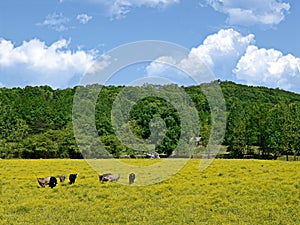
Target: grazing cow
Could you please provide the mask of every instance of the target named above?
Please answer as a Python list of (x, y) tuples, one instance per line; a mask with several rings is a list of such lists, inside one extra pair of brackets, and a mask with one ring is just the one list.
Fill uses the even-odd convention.
[(106, 178), (106, 176), (111, 175), (113, 174), (109, 173), (108, 174), (104, 174), (99, 176), (99, 182), (100, 180), (103, 184), (104, 181), (108, 181)]
[(60, 182), (64, 182), (66, 177), (63, 173), (60, 177)]
[(40, 185), (40, 186), (45, 187), (46, 185), (50, 185), (48, 186), (52, 188), (55, 187), (57, 184), (57, 180), (56, 178), (52, 176), (49, 176), (45, 178), (37, 178), (37, 180)]
[(77, 174), (70, 174), (69, 177), (69, 184), (74, 184), (77, 177)]
[(129, 184), (133, 184), (135, 179), (135, 174), (134, 173), (130, 173), (129, 176)]
[(113, 182), (113, 181), (117, 182), (119, 180), (120, 176), (120, 174), (104, 174), (99, 176), (99, 181), (100, 179), (101, 183), (108, 182)]
[(55, 177), (51, 176), (50, 178), (49, 187), (53, 188), (54, 187), (57, 185), (57, 179)]
[(52, 177), (49, 176), (45, 178), (37, 178), (37, 180), (40, 185), (40, 186), (45, 187), (47, 185), (49, 185), (50, 179)]

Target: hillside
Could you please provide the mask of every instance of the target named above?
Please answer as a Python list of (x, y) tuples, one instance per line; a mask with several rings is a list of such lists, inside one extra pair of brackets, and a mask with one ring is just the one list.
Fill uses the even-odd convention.
[[(76, 90), (83, 89), (88, 99), (92, 93), (90, 87), (78, 87), (61, 90), (54, 90), (47, 86), (32, 87), (28, 86), (24, 88), (0, 88), (0, 158), (81, 158), (82, 156), (74, 137), (72, 119), (73, 100)], [(251, 154), (255, 149), (259, 149), (261, 154), (272, 154), (277, 156), (285, 154), (299, 155), (300, 142), (300, 95), (282, 90), (263, 87), (253, 87), (225, 81), (220, 83), (226, 104), (227, 124), (224, 142), (233, 157), (240, 157), (244, 154)], [(162, 97), (146, 97), (136, 103), (131, 100), (122, 103), (119, 113), (123, 112), (126, 107), (132, 106), (129, 116), (129, 125), (121, 124), (122, 129), (131, 129), (136, 136), (142, 139), (146, 139), (153, 136), (160, 138), (165, 135), (164, 139), (155, 148), (158, 153), (170, 155), (178, 144), (179, 137), (187, 139), (196, 134), (197, 128), (185, 134), (180, 134), (180, 114), (177, 109), (163, 99), (178, 90), (177, 85), (159, 86), (149, 86), (149, 88), (155, 88), (162, 91)], [(118, 117), (111, 117), (111, 111), (114, 102), (119, 93), (124, 90), (124, 86), (105, 86), (93, 85), (101, 91), (95, 107), (95, 118), (96, 128), (102, 142), (112, 156), (118, 156), (122, 154), (135, 154), (132, 149), (122, 144), (116, 137), (111, 122)], [(203, 92), (199, 87), (192, 86), (183, 88), (192, 100), (193, 104), (188, 103), (188, 109), (192, 109), (194, 104), (198, 112), (200, 122), (199, 127), (203, 145), (207, 144), (210, 134), (211, 122), (209, 105)], [(99, 157), (91, 148), (93, 144), (87, 137), (83, 144), (85, 144), (83, 153), (85, 157)], [(131, 99), (139, 99), (143, 94), (139, 87), (130, 87), (125, 90), (131, 90), (135, 95)], [(162, 120), (152, 119), (158, 117), (162, 118), (166, 125), (166, 133), (161, 132)], [(151, 125), (154, 130), (160, 131), (151, 136)], [(153, 146), (154, 140), (149, 139), (148, 144)], [(92, 100), (88, 100), (82, 103), (89, 105)]]

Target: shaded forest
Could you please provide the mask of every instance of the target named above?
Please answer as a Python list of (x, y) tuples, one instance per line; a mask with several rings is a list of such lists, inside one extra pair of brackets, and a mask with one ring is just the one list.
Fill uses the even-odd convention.
[[(80, 86), (61, 90), (54, 90), (47, 86), (41, 86), (35, 87), (27, 86), (23, 88), (0, 88), (0, 158), (69, 158), (98, 157), (93, 149), (93, 140), (84, 139), (84, 147), (79, 150), (78, 145), (74, 137), (72, 118), (74, 95), (78, 89), (84, 90), (85, 100), (83, 106), (93, 104), (92, 92), (94, 88)], [(278, 156), (285, 155), (292, 155), (296, 156), (300, 154), (300, 95), (298, 94), (277, 89), (247, 86), (225, 81), (214, 81), (220, 84), (225, 100), (227, 120), (225, 136), (223, 142), (231, 158), (241, 158), (245, 155), (254, 154)], [(203, 146), (207, 145), (209, 139), (212, 122), (210, 106), (202, 89), (198, 86), (182, 87), (193, 103), (187, 103), (188, 108), (196, 107), (199, 120), (198, 128), (182, 134), (180, 116), (178, 110), (162, 97), (149, 96), (141, 99), (136, 103), (132, 101), (123, 101), (118, 113), (122, 114), (126, 107), (132, 107), (128, 118), (128, 123), (119, 125), (124, 130), (128, 129), (139, 139), (149, 139), (147, 143), (155, 148), (156, 153), (171, 155), (178, 144), (180, 138), (188, 139), (194, 135), (201, 136)], [(101, 89), (94, 108), (94, 120), (99, 139), (109, 154), (115, 157), (126, 154), (131, 155), (135, 154), (134, 150), (121, 142), (116, 136), (112, 121), (118, 123), (118, 115), (110, 115), (113, 105), (120, 92), (124, 91), (125, 86), (108, 86), (92, 85)], [(163, 89), (166, 96), (180, 88), (176, 85), (167, 85), (163, 87), (158, 85), (147, 85), (151, 88)], [(126, 87), (127, 91), (137, 94), (131, 99), (138, 99), (142, 96), (141, 91), (136, 91), (141, 87)], [(157, 145), (155, 141), (161, 137), (161, 142)], [(197, 129), (201, 133), (196, 135)], [(191, 117), (191, 123), (195, 122)]]

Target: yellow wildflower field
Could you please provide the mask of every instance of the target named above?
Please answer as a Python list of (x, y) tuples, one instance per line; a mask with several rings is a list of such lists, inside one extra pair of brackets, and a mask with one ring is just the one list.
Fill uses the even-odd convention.
[[(179, 172), (166, 179), (150, 185), (141, 185), (143, 177), (139, 177), (138, 169), (136, 172), (136, 182), (132, 185), (123, 185), (127, 182), (129, 171), (121, 172), (120, 181), (100, 184), (99, 175), (86, 160), (64, 159), (41, 159), (39, 160), (0, 160), (0, 185), (1, 201), (0, 224), (156, 224), (280, 224), (300, 224), (300, 162), (248, 160), (215, 159), (211, 165), (204, 171), (199, 170), (200, 159), (190, 159)], [(58, 178), (62, 173), (67, 176), (72, 173), (78, 173), (75, 184), (70, 185), (67, 180), (63, 183), (58, 182), (57, 186), (52, 189), (48, 187), (41, 188), (37, 181), (37, 177), (54, 176)], [(148, 166), (164, 160), (162, 159), (123, 159), (122, 163), (139, 166)], [(99, 164), (109, 164), (111, 159), (98, 159)], [(161, 172), (168, 173), (167, 169)]]

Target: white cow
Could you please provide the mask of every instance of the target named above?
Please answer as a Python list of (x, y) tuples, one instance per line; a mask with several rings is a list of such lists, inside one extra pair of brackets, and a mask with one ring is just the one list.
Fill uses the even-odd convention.
[(120, 174), (104, 174), (102, 175), (101, 176), (100, 174), (99, 179), (101, 183), (106, 182), (114, 182), (112, 181), (117, 182), (119, 180), (120, 176)]

